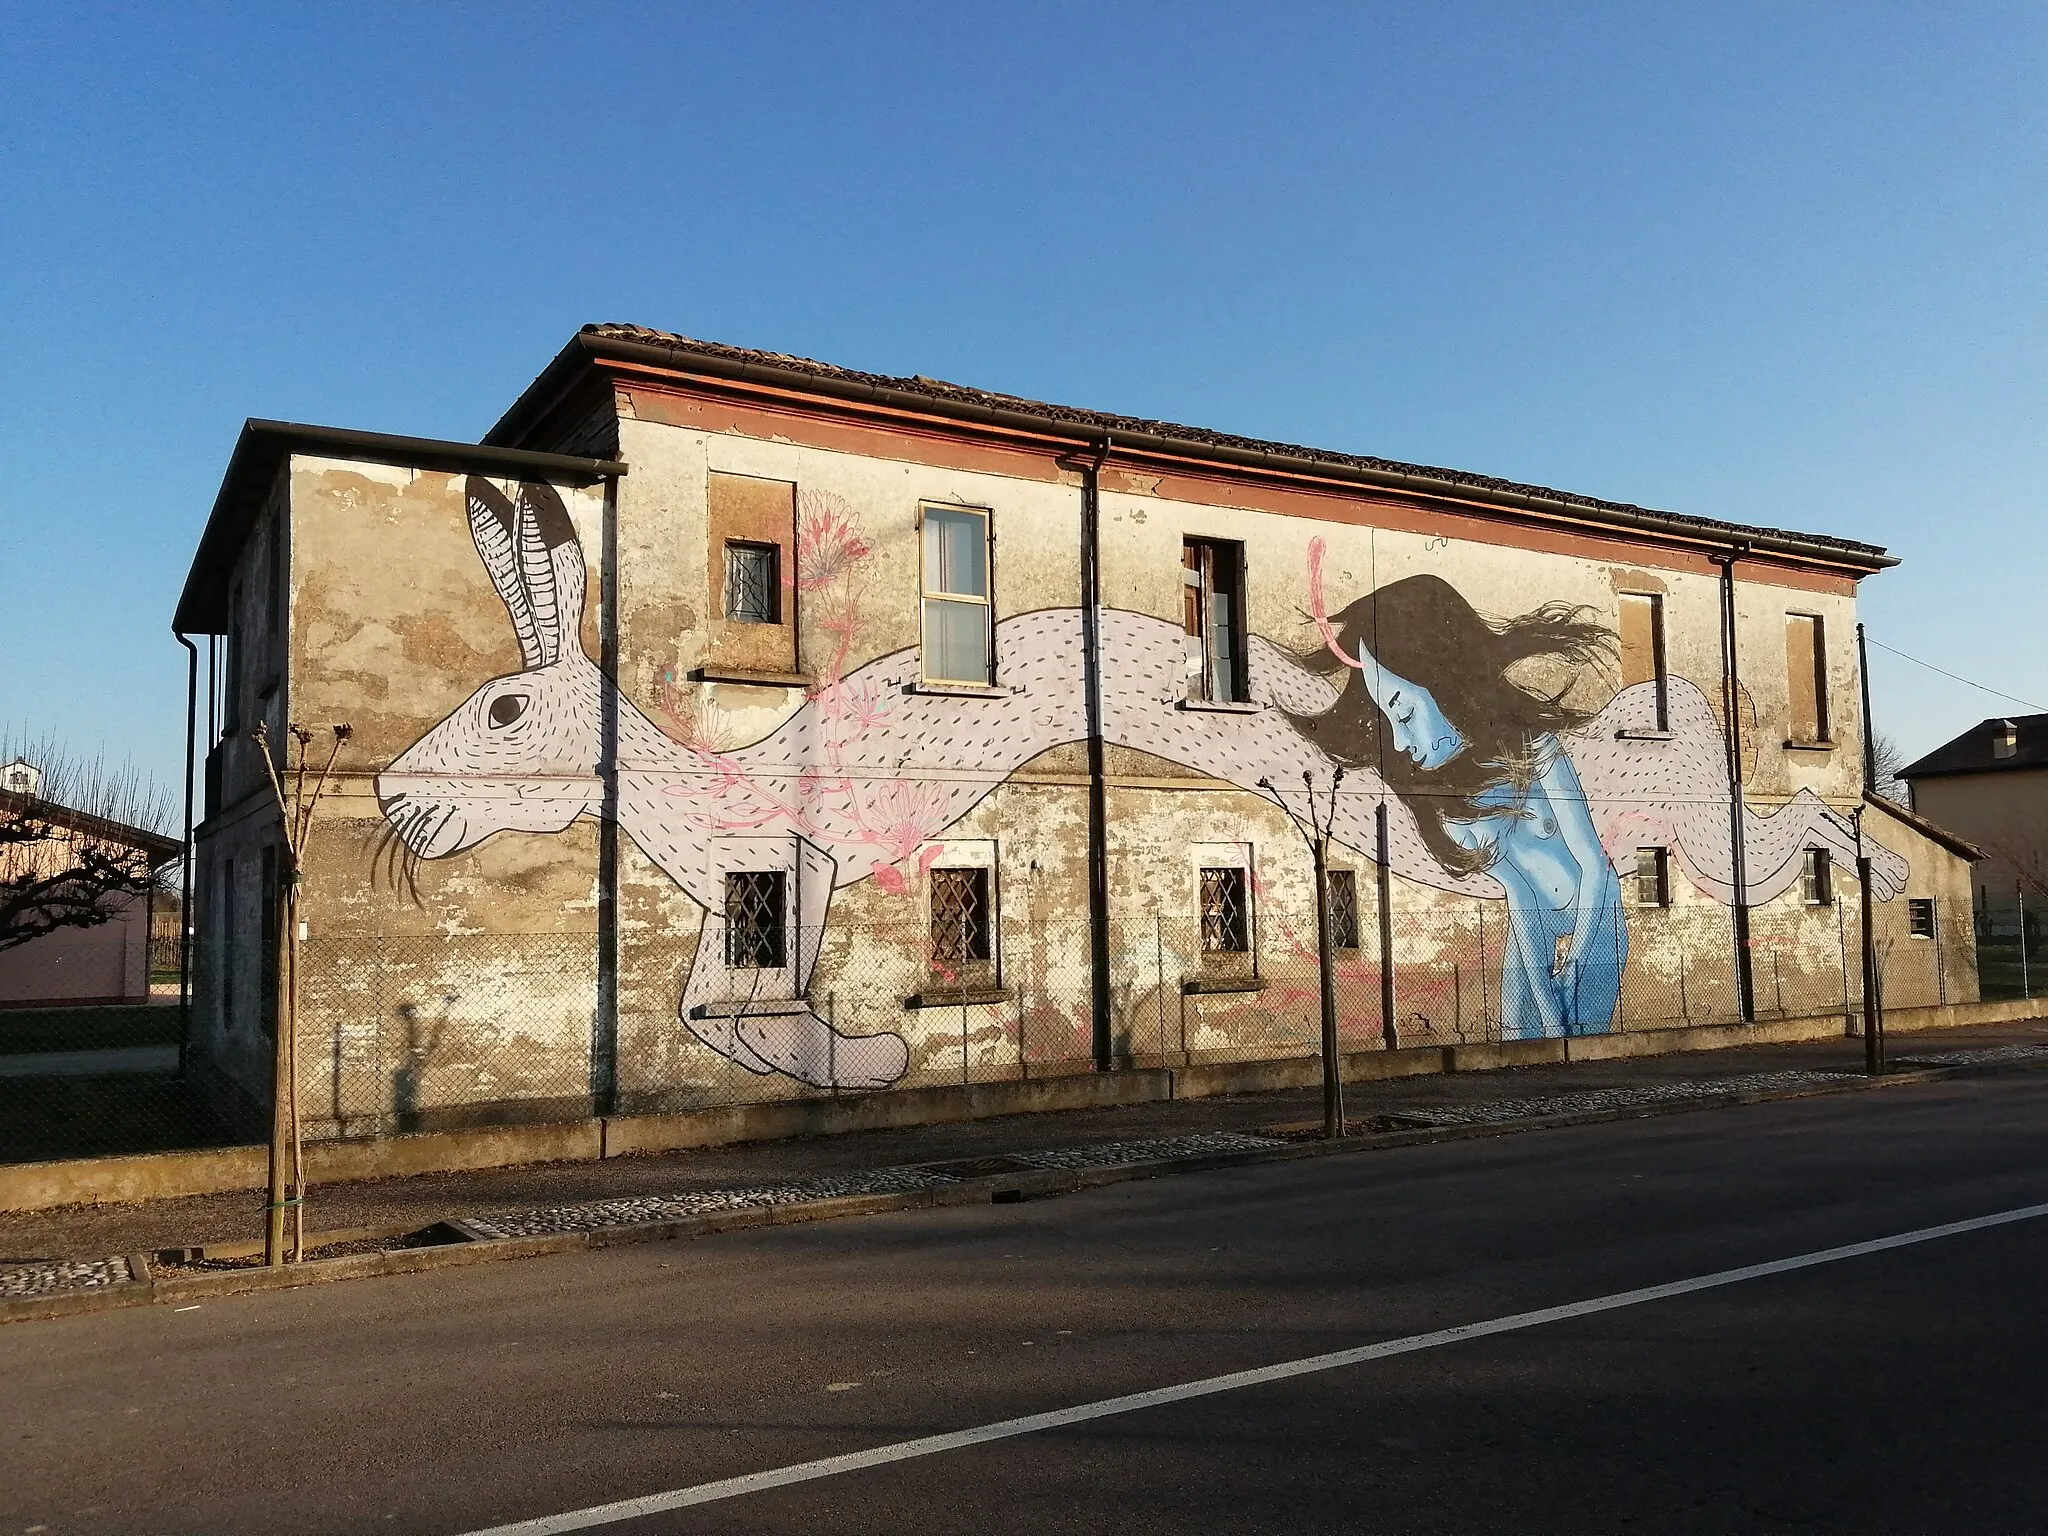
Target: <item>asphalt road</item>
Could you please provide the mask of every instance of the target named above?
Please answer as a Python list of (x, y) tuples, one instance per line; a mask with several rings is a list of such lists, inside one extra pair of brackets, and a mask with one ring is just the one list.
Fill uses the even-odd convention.
[[(468, 1532), (1324, 1353), (1595, 1298), (2048, 1202), (2048, 1078), (2025, 1076), (1906, 1088), (1160, 1180), (1023, 1205), (918, 1212), (489, 1266), (0, 1328), (0, 1532)], [(644, 1533), (1919, 1531), (2048, 1531), (2047, 1216), (886, 1464), (591, 1529)]]

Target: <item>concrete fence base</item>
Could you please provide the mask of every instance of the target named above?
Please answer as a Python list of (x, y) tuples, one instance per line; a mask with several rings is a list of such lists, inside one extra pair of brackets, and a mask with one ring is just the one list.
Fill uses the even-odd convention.
[[(308, 1182), (320, 1184), (702, 1148), (746, 1142), (945, 1123), (1017, 1114), (1114, 1106), (1312, 1087), (1322, 1081), (1319, 1056), (1230, 1063), (1136, 1067), (1119, 1071), (708, 1108), (673, 1114), (597, 1117), (561, 1123), (447, 1130), (360, 1140), (311, 1142), (304, 1147)], [(1351, 1082), (1839, 1038), (1856, 1023), (1838, 1013), (1741, 1025), (1705, 1025), (1578, 1037), (1349, 1053), (1343, 1059), (1343, 1078)], [(262, 1189), (268, 1176), (264, 1146), (237, 1147), (0, 1166), (0, 1211), (27, 1211), (81, 1203), (117, 1203)], [(2048, 1000), (2016, 1000), (1887, 1011), (1887, 1033), (2048, 1019)]]

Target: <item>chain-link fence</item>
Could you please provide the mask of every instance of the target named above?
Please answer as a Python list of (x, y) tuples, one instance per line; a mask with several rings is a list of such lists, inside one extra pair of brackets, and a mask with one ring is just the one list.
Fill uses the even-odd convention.
[(242, 1139), (180, 1071), (181, 1008), (175, 1002), (87, 1007), (11, 1008), (0, 1012), (0, 1162), (42, 1161), (224, 1145)]
[[(1085, 916), (997, 923), (984, 893), (962, 881), (925, 923), (772, 930), (743, 912), (690, 935), (626, 929), (607, 959), (595, 933), (315, 936), (300, 946), (299, 1109), (308, 1139), (372, 1137), (427, 1130), (651, 1113), (1085, 1073), (1095, 1068), (1095, 977)], [(1734, 1023), (1740, 1019), (1733, 915), (1713, 902), (1548, 909), (1434, 893), (1382, 916), (1369, 878), (1332, 893), (1332, 976), (1341, 1049), (1354, 1052)], [(0, 1014), (0, 1158), (19, 1161), (261, 1140), (267, 1122), (277, 971), (269, 955), (232, 957), (196, 946), (193, 1033), (182, 1038), (177, 1007)], [(1118, 1066), (1180, 1066), (1312, 1056), (1321, 1049), (1318, 918), (1219, 881), (1198, 913), (1120, 912), (1111, 924), (1107, 975), (1108, 1056)], [(1748, 927), (1755, 1018), (1861, 1014), (1861, 937), (1854, 903), (1782, 901), (1750, 911)], [(1953, 1002), (1974, 974), (1974, 935), (1916, 932), (1915, 912), (1881, 909), (1872, 940), (1886, 1008)]]
[(1975, 948), (1981, 995), (1986, 999), (2024, 999), (2048, 993), (2048, 942), (2044, 942), (2040, 914), (2018, 906), (2012, 909), (1981, 913), (1976, 927)]

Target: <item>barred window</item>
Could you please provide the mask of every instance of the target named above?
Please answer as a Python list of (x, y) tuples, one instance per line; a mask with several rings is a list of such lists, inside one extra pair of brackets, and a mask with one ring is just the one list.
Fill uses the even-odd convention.
[(1663, 907), (1670, 905), (1669, 864), (1668, 850), (1662, 847), (1646, 847), (1636, 850), (1635, 885), (1635, 904), (1646, 907)]
[(1225, 868), (1202, 868), (1200, 877), (1202, 950), (1206, 953), (1247, 953), (1250, 947), (1249, 893), (1246, 871), (1240, 867)]
[(930, 871), (930, 930), (932, 970), (953, 974), (972, 964), (988, 962), (992, 957), (992, 913), (989, 872), (986, 868), (936, 868)]
[(1811, 847), (1805, 850), (1801, 890), (1803, 903), (1812, 906), (1830, 906), (1833, 902), (1831, 861), (1828, 851)]
[(1331, 869), (1326, 872), (1328, 884), (1328, 906), (1332, 943), (1335, 948), (1355, 950), (1361, 947), (1356, 873), (1348, 869)]
[(728, 540), (726, 547), (726, 616), (733, 621), (774, 625), (780, 622), (779, 548), (772, 544)]
[(1935, 938), (1935, 901), (1931, 898), (1909, 898), (1907, 904), (1908, 926), (1909, 936), (1930, 939)]
[(725, 877), (726, 962), (729, 967), (752, 969), (781, 969), (786, 965), (785, 913), (786, 875), (779, 871), (767, 872), (728, 872)]

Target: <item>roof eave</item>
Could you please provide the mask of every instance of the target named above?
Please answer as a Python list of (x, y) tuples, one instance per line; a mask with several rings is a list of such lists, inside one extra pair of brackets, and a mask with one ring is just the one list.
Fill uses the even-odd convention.
[(1110, 435), (1120, 448), (1297, 477), (1311, 477), (1482, 503), (1543, 516), (1640, 532), (1718, 551), (1767, 554), (1864, 576), (1899, 565), (1899, 558), (1875, 546), (1852, 546), (1817, 540), (1786, 531), (1708, 522), (1644, 509), (1627, 513), (1565, 495), (1543, 496), (1505, 491), (1499, 487), (1428, 474), (1381, 470), (1293, 453), (1247, 450), (1190, 438), (1106, 428), (1009, 403), (967, 401), (897, 389), (867, 380), (835, 378), (759, 359), (726, 357), (673, 342), (653, 342), (586, 331), (578, 332), (484, 438), (486, 442), (511, 441), (527, 430), (599, 359), (616, 359), (687, 375), (756, 383), (776, 389), (1015, 430), (1091, 446)]
[(1865, 803), (1883, 811), (1913, 830), (1971, 862), (1978, 862), (1988, 857), (1983, 849), (1916, 812), (1875, 793), (1865, 791), (1863, 798)]
[(458, 473), (515, 474), (585, 483), (626, 474), (626, 466), (617, 462), (517, 449), (251, 418), (244, 423), (198, 545), (173, 617), (172, 630), (180, 635), (224, 633), (228, 576), (280, 468), (296, 453)]

